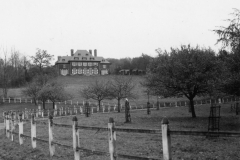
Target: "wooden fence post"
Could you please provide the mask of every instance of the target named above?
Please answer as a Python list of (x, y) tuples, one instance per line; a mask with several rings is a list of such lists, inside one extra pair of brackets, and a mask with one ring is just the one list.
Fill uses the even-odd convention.
[(36, 124), (34, 115), (32, 113), (31, 120), (31, 140), (32, 148), (36, 148), (36, 138), (35, 140), (36, 136)]
[(117, 159), (116, 154), (116, 132), (114, 131), (115, 125), (114, 120), (113, 118), (109, 118), (108, 129), (109, 146), (110, 160), (115, 160)]
[(74, 160), (80, 160), (80, 150), (78, 148), (80, 147), (79, 132), (79, 131), (77, 127), (78, 124), (78, 120), (76, 116), (74, 116), (72, 120), (73, 122), (72, 128), (73, 132), (73, 144), (74, 156)]
[(169, 160), (173, 159), (171, 157), (171, 140), (169, 130), (169, 125), (168, 125), (169, 123), (167, 119), (165, 118), (164, 117), (161, 123), (162, 123), (162, 137), (163, 153), (163, 160)]
[(83, 109), (81, 105), (80, 108), (80, 114), (83, 114)]
[(57, 116), (57, 112), (58, 108), (56, 104), (55, 103), (54, 110), (54, 116)]
[[(3, 112), (3, 119), (4, 119), (4, 130), (5, 130), (5, 132), (6, 132), (6, 112)], [(6, 133), (5, 134), (6, 134)]]
[(12, 112), (11, 115), (11, 141), (14, 141), (14, 134), (13, 133), (15, 129), (14, 120), (14, 112)]
[(52, 142), (53, 142), (53, 130), (52, 132), (53, 126), (53, 117), (51, 114), (49, 117), (49, 146), (50, 156), (52, 157), (54, 155), (55, 151), (55, 147)]
[(6, 113), (6, 135), (8, 139), (10, 136), (10, 129), (9, 131), (10, 127), (9, 128), (10, 125), (9, 120), (10, 122), (9, 117), (9, 113)]
[(18, 122), (19, 130), (19, 144), (22, 145), (23, 144), (23, 140), (22, 136), (23, 132), (23, 124), (22, 117), (22, 113), (19, 113), (19, 124)]

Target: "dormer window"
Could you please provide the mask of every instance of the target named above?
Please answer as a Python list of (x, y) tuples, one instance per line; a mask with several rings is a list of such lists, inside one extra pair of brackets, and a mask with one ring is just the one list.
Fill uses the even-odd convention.
[(87, 57), (82, 57), (82, 60), (87, 60)]
[(62, 59), (63, 62), (65, 62), (65, 59)]
[(79, 54), (78, 52), (78, 56), (81, 56), (80, 52)]
[(79, 57), (74, 57), (74, 60), (79, 60)]

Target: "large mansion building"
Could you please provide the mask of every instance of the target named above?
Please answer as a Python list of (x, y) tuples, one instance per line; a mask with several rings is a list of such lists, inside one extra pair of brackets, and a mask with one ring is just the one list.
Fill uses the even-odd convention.
[(95, 48), (94, 53), (94, 57), (92, 54), (92, 50), (86, 51), (88, 50), (77, 50), (74, 54), (74, 50), (72, 48), (71, 51), (71, 56), (58, 56), (58, 60), (55, 64), (58, 70), (58, 74), (61, 75), (65, 76), (68, 75), (104, 75), (109, 74), (109, 66), (112, 64), (106, 60), (102, 57), (98, 57), (97, 55), (97, 51)]

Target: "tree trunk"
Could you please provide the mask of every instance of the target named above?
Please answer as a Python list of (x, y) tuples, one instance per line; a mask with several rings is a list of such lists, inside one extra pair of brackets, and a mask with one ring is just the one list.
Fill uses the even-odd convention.
[(6, 98), (7, 98), (7, 88), (8, 87), (4, 86), (3, 91), (3, 97)]
[(55, 102), (53, 102), (53, 109), (55, 109)]
[(100, 99), (99, 101), (98, 99), (98, 105), (99, 109), (98, 109), (100, 112), (101, 103)]
[(125, 123), (127, 123), (131, 122), (130, 108), (129, 103), (127, 100), (125, 103)]
[(188, 99), (190, 100), (190, 104), (192, 116), (192, 118), (196, 118), (196, 116), (195, 111), (193, 98)]
[(120, 99), (118, 99), (118, 113), (120, 113), (120, 106), (121, 108), (120, 103)]
[(42, 101), (43, 105), (43, 109), (45, 110), (45, 101)]
[(33, 98), (34, 103), (37, 107), (37, 103), (36, 98)]

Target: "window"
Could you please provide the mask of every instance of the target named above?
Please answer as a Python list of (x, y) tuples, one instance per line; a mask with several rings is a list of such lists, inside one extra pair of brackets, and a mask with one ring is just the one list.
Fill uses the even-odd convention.
[(94, 58), (92, 57), (90, 57), (90, 60), (94, 60)]
[(83, 62), (83, 66), (87, 66), (87, 62)]
[(96, 67), (94, 70), (94, 74), (98, 74), (98, 69)]
[(74, 57), (74, 60), (79, 60), (79, 57)]
[(98, 66), (98, 63), (96, 62), (95, 61), (93, 65), (95, 66)]
[(78, 68), (78, 74), (82, 74), (82, 69)]
[(63, 68), (66, 68), (66, 66), (67, 65), (63, 64)]
[(68, 70), (66, 69), (61, 69), (60, 71), (61, 75), (66, 76), (68, 74)]
[(78, 66), (82, 66), (82, 63), (80, 62), (78, 62)]
[(84, 68), (83, 70), (83, 74), (88, 74), (88, 72), (89, 72), (87, 68)]
[(78, 52), (78, 56), (81, 56), (80, 52), (79, 54)]
[(77, 74), (77, 70), (78, 69), (74, 68), (73, 67), (72, 72), (73, 75)]
[(72, 62), (72, 66), (76, 66), (77, 64), (77, 62)]
[(104, 70), (106, 67), (106, 65), (103, 65)]
[(93, 74), (93, 72), (92, 68), (89, 68), (89, 74)]
[(65, 59), (62, 59), (63, 62), (65, 62)]
[(89, 74), (89, 69), (86, 69), (86, 74)]
[(87, 60), (87, 57), (82, 57), (82, 60)]
[(88, 66), (92, 66), (92, 62), (88, 62)]

